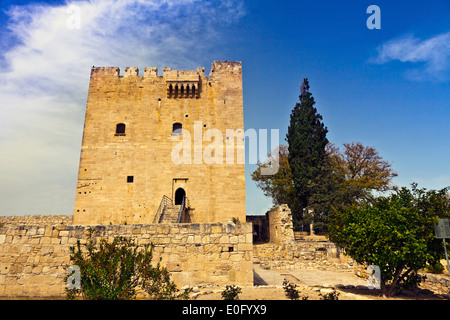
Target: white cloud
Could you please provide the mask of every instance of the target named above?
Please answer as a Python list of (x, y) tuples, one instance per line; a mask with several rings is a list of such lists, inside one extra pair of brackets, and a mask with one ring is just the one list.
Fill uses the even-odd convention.
[[(211, 56), (223, 29), (240, 19), (246, 13), (240, 0), (209, 1), (205, 0), (121, 0), (117, 1), (91, 0), (68, 2), (64, 5), (55, 6), (39, 4), (9, 7), (7, 12), (9, 19), (7, 26), (8, 40), (3, 42), (14, 45), (1, 48), (0, 93), (2, 116), (0, 120), (1, 131), (0, 140), (0, 215), (38, 213), (43, 214), (60, 213), (71, 214), (73, 205), (86, 99), (91, 66), (118, 66), (122, 69), (127, 66), (138, 66), (142, 71), (145, 66), (169, 66), (186, 69), (205, 65)], [(68, 10), (71, 4), (79, 7), (80, 29), (70, 29), (67, 24), (69, 19), (73, 18), (74, 11)]]
[(380, 64), (389, 62), (394, 60), (398, 60), (405, 63), (412, 63), (415, 68), (407, 70), (407, 75), (410, 79), (417, 80), (432, 80), (445, 81), (449, 80), (450, 66), (450, 32), (446, 32), (424, 40), (419, 39), (411, 35), (388, 41), (378, 48), (378, 56), (372, 61)]

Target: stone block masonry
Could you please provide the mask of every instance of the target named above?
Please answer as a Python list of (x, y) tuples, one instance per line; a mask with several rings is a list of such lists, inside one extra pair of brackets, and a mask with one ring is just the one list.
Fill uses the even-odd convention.
[(73, 215), (30, 215), (26, 216), (0, 216), (0, 226), (15, 225), (37, 225), (41, 226), (59, 224), (71, 224), (73, 219)]
[(232, 284), (243, 286), (253, 285), (253, 273), (252, 260), (253, 254), (251, 224), (245, 223), (238, 224), (228, 223), (193, 224), (150, 224), (91, 226), (70, 225), (62, 223), (51, 225), (13, 225), (4, 223), (0, 230), (0, 297), (64, 298), (66, 266), (70, 264), (70, 247), (75, 245), (79, 239), (81, 243), (86, 243), (89, 228), (95, 229), (97, 237), (111, 240), (116, 236), (132, 237), (138, 245), (153, 243), (155, 263), (161, 256), (163, 265), (167, 266), (179, 288), (185, 285), (194, 286), (200, 284)]
[(254, 245), (254, 260), (258, 262), (262, 268), (276, 270), (290, 270), (313, 269), (323, 270), (336, 269), (346, 269), (351, 268), (354, 263), (350, 258), (342, 254), (341, 250), (332, 243), (327, 241), (305, 240), (307, 241), (296, 241), (289, 244), (280, 245), (271, 243), (267, 243)]
[(267, 215), (269, 222), (269, 226), (270, 242), (275, 243), (280, 245), (293, 243), (295, 239), (294, 237), (293, 226), (292, 214), (290, 208), (285, 204), (283, 204), (270, 210)]
[[(192, 70), (173, 70), (169, 67), (164, 68), (163, 74), (159, 76), (156, 67), (146, 67), (142, 76), (137, 67), (128, 67), (122, 76), (118, 67), (93, 67), (91, 71), (74, 208), (74, 225), (152, 223), (164, 196), (176, 201), (177, 190), (188, 199), (188, 208), (184, 222), (211, 223), (228, 221), (236, 218), (245, 222), (245, 163), (238, 161), (238, 153), (245, 154), (245, 139), (235, 132), (244, 132), (243, 108), (242, 63), (234, 61), (214, 61), (211, 66), (210, 76), (206, 75), (203, 67)], [(223, 153), (216, 149), (214, 145), (221, 145)], [(221, 137), (213, 135), (220, 132)]]
[(420, 285), (421, 288), (430, 290), (437, 294), (439, 294), (446, 295), (450, 300), (450, 278), (447, 276), (443, 275), (425, 274), (421, 274), (422, 276), (425, 275), (426, 277), (425, 281), (423, 281)]

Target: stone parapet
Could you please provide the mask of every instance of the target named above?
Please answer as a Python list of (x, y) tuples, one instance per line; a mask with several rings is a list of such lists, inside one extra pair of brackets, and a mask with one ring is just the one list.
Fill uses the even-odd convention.
[(7, 226), (14, 225), (12, 226), (25, 225), (31, 225), (40, 226), (60, 224), (71, 224), (73, 219), (73, 215), (27, 215), (25, 216), (0, 216), (0, 226)]

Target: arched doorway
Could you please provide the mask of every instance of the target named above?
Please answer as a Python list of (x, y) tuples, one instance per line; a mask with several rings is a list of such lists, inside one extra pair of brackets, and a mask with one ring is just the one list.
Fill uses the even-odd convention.
[(182, 135), (182, 124), (180, 123), (174, 123), (173, 126), (172, 135)]
[(185, 199), (186, 194), (185, 190), (182, 188), (178, 188), (175, 193), (175, 205), (180, 205), (182, 204), (184, 197)]

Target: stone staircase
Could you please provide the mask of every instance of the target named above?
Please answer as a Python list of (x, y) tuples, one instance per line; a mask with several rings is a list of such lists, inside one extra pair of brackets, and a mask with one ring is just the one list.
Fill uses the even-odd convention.
[(177, 223), (179, 211), (181, 206), (180, 205), (166, 204), (161, 215), (160, 223)]

